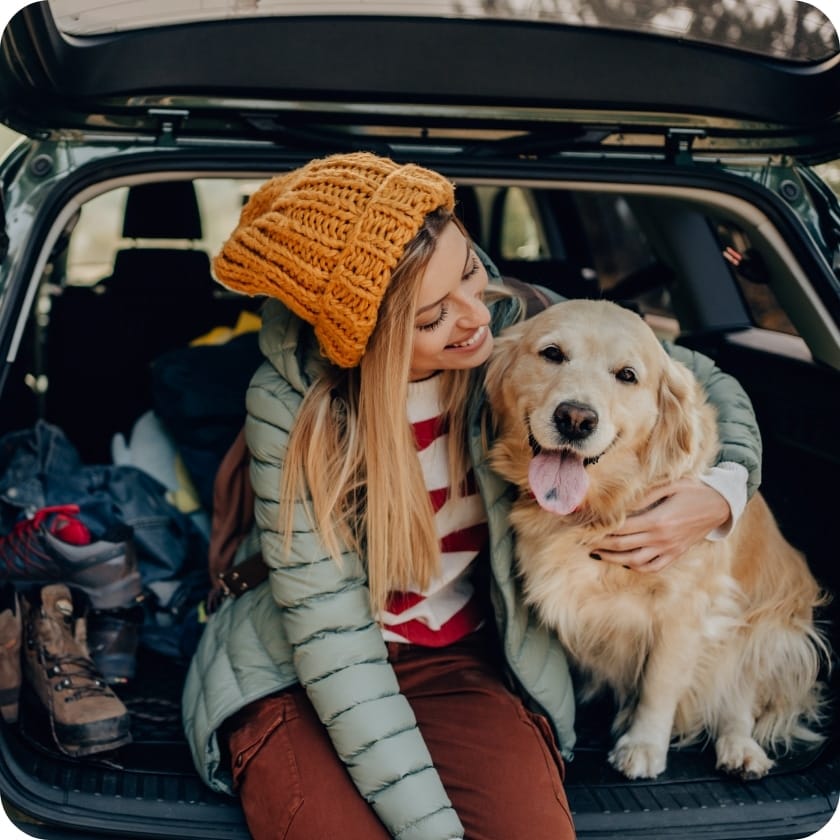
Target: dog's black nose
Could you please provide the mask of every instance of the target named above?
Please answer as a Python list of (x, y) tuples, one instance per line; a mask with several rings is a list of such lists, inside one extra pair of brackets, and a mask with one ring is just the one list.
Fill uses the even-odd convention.
[(599, 418), (597, 412), (589, 406), (569, 401), (560, 403), (554, 411), (554, 420), (556, 427), (562, 436), (568, 440), (581, 440), (590, 435), (597, 427)]

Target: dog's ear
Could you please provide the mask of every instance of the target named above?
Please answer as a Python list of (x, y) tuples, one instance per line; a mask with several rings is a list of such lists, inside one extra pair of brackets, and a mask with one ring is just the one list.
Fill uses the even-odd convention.
[(697, 417), (700, 389), (690, 370), (667, 357), (658, 391), (658, 418), (648, 440), (645, 456), (654, 476), (663, 477), (676, 466), (684, 464), (697, 451), (699, 431)]
[(503, 391), (505, 383), (508, 379), (508, 373), (516, 357), (513, 351), (521, 340), (521, 325), (515, 325), (494, 339), (494, 348), (485, 375), (485, 388), (491, 407), (497, 409), (502, 403), (504, 399)]

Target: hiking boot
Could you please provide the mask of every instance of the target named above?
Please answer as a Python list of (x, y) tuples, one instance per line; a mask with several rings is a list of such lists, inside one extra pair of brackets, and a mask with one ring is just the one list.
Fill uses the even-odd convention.
[(139, 636), (144, 614), (142, 606), (136, 606), (131, 608), (105, 611), (91, 610), (87, 616), (87, 645), (92, 661), (110, 685), (129, 682), (135, 676), (136, 666), (136, 654), (139, 642)]
[(0, 538), (0, 578), (16, 582), (63, 582), (83, 590), (89, 598), (92, 608), (101, 610), (127, 607), (138, 601), (142, 592), (141, 578), (137, 566), (131, 528), (118, 522), (96, 540), (78, 516), (80, 510), (76, 504), (41, 508), (32, 518), (17, 523), (9, 534)]
[(131, 741), (130, 717), (125, 706), (109, 687), (90, 659), (85, 642), (85, 620), (76, 616), (71, 592), (67, 586), (61, 583), (44, 586), (40, 592), (40, 603), (31, 604), (23, 598), (24, 651), (23, 662), (25, 682), (47, 714), (55, 743), (62, 752), (71, 756), (82, 756), (114, 749)]
[(16, 723), (18, 718), (19, 698), (21, 683), (21, 648), (22, 628), (19, 598), (13, 586), (8, 583), (0, 589), (0, 714), (6, 723)]

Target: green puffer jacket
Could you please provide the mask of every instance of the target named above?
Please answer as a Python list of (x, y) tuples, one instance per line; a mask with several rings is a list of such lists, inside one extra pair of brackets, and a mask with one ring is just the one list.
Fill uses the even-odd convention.
[[(371, 615), (363, 561), (350, 551), (343, 555), (341, 566), (331, 560), (301, 508), (296, 522), (290, 558), (284, 558), (277, 500), (287, 439), (304, 392), (321, 365), (310, 328), (273, 300), (266, 305), (260, 341), (266, 360), (253, 377), (247, 395), (247, 438), (252, 457), (251, 477), (256, 496), (255, 512), (264, 557), (271, 569), (269, 581), (237, 599), (227, 599), (207, 624), (187, 676), (183, 700), (185, 730), (199, 774), (214, 790), (231, 792), (231, 770), (221, 761), (217, 730), (224, 720), (248, 703), (301, 681), (354, 782), (393, 836), (405, 840), (435, 840), (463, 836), (463, 830), (437, 774), (407, 701), (400, 693), (380, 630)], [(570, 759), (574, 741), (574, 698), (566, 661), (557, 643), (522, 604), (514, 569), (512, 540), (507, 519), (511, 499), (508, 487), (486, 466), (481, 437), (481, 395), (470, 403), (471, 454), (478, 485), (487, 510), (490, 538), (492, 603), (510, 674), (532, 706), (544, 712), (552, 723), (564, 756)], [(675, 346), (668, 351), (692, 367), (721, 413), (722, 460), (741, 462), (749, 470), (751, 492), (759, 482), (760, 440), (749, 401), (738, 384), (705, 358)], [(493, 331), (497, 332), (517, 318), (518, 303), (505, 299), (493, 305)]]

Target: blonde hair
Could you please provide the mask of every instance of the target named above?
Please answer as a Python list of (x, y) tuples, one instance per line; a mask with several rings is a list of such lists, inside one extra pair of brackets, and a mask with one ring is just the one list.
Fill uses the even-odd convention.
[[(355, 550), (366, 564), (373, 613), (384, 609), (389, 593), (411, 587), (425, 588), (439, 570), (440, 544), (406, 409), (417, 303), (424, 272), (442, 231), (450, 221), (463, 228), (449, 209), (441, 208), (429, 214), (398, 262), (380, 308), (377, 324), (358, 367), (349, 369), (331, 368), (307, 390), (290, 436), (281, 489), (281, 524), (285, 529), (285, 545), (289, 552), (296, 503), (304, 501), (310, 520), (332, 558), (339, 563), (343, 549)], [(443, 410), (449, 426), (450, 486), (457, 492), (468, 462), (466, 410), (473, 372), (468, 370), (442, 371)]]

